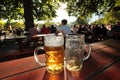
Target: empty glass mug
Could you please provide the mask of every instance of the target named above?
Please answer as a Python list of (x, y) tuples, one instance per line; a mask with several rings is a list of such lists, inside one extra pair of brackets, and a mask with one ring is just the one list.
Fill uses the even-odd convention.
[(57, 36), (54, 34), (47, 34), (44, 38), (44, 45), (45, 57), (46, 59), (44, 63), (43, 61), (39, 59), (37, 54), (39, 50), (39, 49), (43, 49), (41, 47), (37, 47), (34, 51), (34, 55), (36, 62), (37, 62), (41, 65), (46, 66), (48, 72), (53, 74), (57, 74), (63, 71), (64, 67), (64, 37), (61, 35), (57, 35)]
[[(83, 66), (83, 62), (87, 59), (89, 58), (91, 51), (91, 46), (90, 45), (86, 45), (85, 42), (85, 36), (82, 34), (75, 34), (77, 35), (74, 34), (72, 35), (67, 35), (66, 38), (66, 51), (65, 55), (66, 63), (66, 68), (71, 71), (77, 71), (81, 70), (82, 66)], [(89, 48), (86, 50), (88, 53), (87, 55), (83, 54), (85, 53), (85, 48)]]

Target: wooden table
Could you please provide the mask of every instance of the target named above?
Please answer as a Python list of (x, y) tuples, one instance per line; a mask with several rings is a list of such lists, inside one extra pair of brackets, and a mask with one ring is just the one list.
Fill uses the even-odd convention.
[(9, 42), (17, 44), (19, 47), (19, 49), (23, 49), (23, 40), (27, 38), (27, 36), (10, 36), (12, 37), (7, 37), (3, 40), (6, 42)]
[[(33, 55), (34, 51), (35, 48), (39, 46), (42, 46), (44, 43), (44, 36), (47, 34), (38, 34), (40, 35), (28, 36), (18, 36), (8, 37), (5, 39), (5, 43), (3, 44), (5, 44), (4, 51), (1, 51), (0, 54), (0, 62), (11, 60), (24, 57)], [(11, 46), (14, 48), (8, 50), (8, 47)], [(9, 43), (12, 43), (12, 45), (10, 45), (8, 46)]]
[[(89, 59), (84, 62), (84, 65), (81, 71), (77, 72), (73, 72), (67, 71), (65, 68), (64, 70), (61, 74), (55, 75), (49, 74), (46, 70), (46, 68), (41, 66), (36, 63), (33, 56), (24, 58), (22, 59), (14, 60), (0, 63), (0, 80), (120, 80), (119, 77), (120, 79), (120, 41), (114, 40), (107, 40), (105, 41), (99, 42), (91, 44), (93, 50)], [(44, 58), (44, 54), (40, 55), (38, 55), (42, 58)]]
[(37, 34), (39, 35), (35, 35), (30, 38), (34, 41), (35, 44), (43, 46), (44, 44), (44, 37), (47, 35), (45, 34)]

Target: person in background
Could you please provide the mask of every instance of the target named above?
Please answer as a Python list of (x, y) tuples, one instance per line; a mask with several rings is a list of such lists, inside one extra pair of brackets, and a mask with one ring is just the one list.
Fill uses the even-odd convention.
[(36, 28), (38, 32), (39, 35), (41, 32), (41, 30), (39, 24), (38, 25), (37, 23)]
[(45, 23), (41, 29), (41, 34), (46, 34), (50, 33), (50, 31), (48, 27), (46, 27)]
[(51, 25), (50, 29), (50, 33), (55, 33), (57, 29), (56, 28), (54, 25)]
[(78, 31), (78, 27), (76, 25), (72, 25), (74, 26), (71, 26), (71, 30), (72, 34), (77, 34)]
[(104, 24), (102, 24), (101, 27), (101, 32), (103, 39), (106, 38), (107, 38), (107, 33), (108, 31)]
[(36, 28), (35, 28), (33, 24), (32, 26), (29, 30), (29, 36), (33, 36), (38, 34), (38, 32)]
[(67, 34), (72, 34), (70, 27), (67, 25), (67, 20), (65, 19), (64, 18), (61, 22), (61, 26), (58, 28), (57, 33), (61, 32), (65, 37), (66, 35)]
[(11, 32), (12, 34), (13, 30), (11, 25), (8, 25), (8, 28), (10, 34)]
[(117, 24), (113, 26), (110, 31), (107, 32), (108, 37), (113, 38), (114, 38), (115, 35), (114, 34), (115, 32), (120, 33), (120, 21), (116, 23)]

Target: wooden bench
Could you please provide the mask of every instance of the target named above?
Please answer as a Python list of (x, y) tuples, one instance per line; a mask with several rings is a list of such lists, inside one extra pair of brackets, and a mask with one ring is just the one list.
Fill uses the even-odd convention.
[[(0, 55), (0, 62), (11, 60), (25, 57), (30, 56), (32, 56), (34, 52), (34, 49), (39, 46), (43, 46), (44, 44), (44, 36), (42, 35), (37, 36), (39, 35), (31, 37), (29, 37), (23, 38), (25, 37), (21, 38), (7, 39), (5, 41), (7, 45), (7, 42), (12, 43), (12, 44), (18, 46), (14, 48), (8, 50), (7, 47), (11, 46), (13, 45), (8, 45), (4, 48), (2, 49), (6, 49), (2, 52), (1, 50)], [(42, 52), (41, 52), (39, 53), (44, 53)], [(28, 41), (26, 40), (29, 39)]]
[(34, 49), (27, 49), (22, 51), (16, 50), (10, 50), (6, 52), (2, 53), (0, 53), (0, 62), (11, 60), (12, 60), (25, 57), (30, 56), (32, 56), (33, 55)]
[[(21, 51), (17, 50), (12, 50), (7, 52), (1, 53), (0, 54), (0, 62), (11, 60), (22, 58), (30, 56), (33, 56), (34, 54), (34, 48), (32, 49), (26, 49)], [(42, 50), (39, 50), (38, 53), (39, 54), (41, 54), (46, 53)]]

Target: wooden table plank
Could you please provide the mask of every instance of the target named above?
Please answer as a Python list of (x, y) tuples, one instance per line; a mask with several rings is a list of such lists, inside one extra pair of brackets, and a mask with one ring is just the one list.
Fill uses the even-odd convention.
[(23, 79), (28, 80), (64, 80), (64, 72), (61, 73), (57, 75), (54, 75), (47, 72), (45, 67), (37, 69), (36, 69), (32, 71), (26, 72), (27, 73), (17, 75), (9, 78), (5, 78), (5, 80), (25, 80)]
[(42, 68), (38, 68), (32, 71), (31, 69), (31, 71), (20, 74), (10, 77), (3, 79), (1, 80), (25, 80), (23, 79), (28, 80), (66, 80), (64, 76), (64, 71), (59, 74), (54, 75), (47, 72), (46, 68), (44, 67)]
[[(114, 63), (114, 61), (116, 61), (114, 57), (109, 57), (108, 55), (108, 57), (105, 55), (104, 55), (102, 50), (98, 50), (100, 51), (92, 52), (92, 53), (91, 57), (86, 61), (85, 62), (83, 68), (79, 73), (80, 73), (79, 78), (80, 79), (85, 80), (91, 78), (91, 79), (95, 77), (93, 76), (96, 75), (100, 72), (101, 72), (102, 69), (107, 65), (108, 65), (109, 62), (109, 65)], [(28, 75), (28, 73), (24, 73), (20, 75), (13, 78), (12, 79), (14, 80), (14, 78), (18, 78), (18, 79), (24, 76), (25, 77), (24, 75)], [(67, 74), (67, 76), (71, 76), (71, 73), (70, 72), (66, 72)], [(30, 75), (34, 73), (34, 70), (33, 72), (29, 72)], [(29, 77), (27, 78), (28, 77), (24, 78), (27, 79), (31, 80), (34, 78), (29, 79)], [(38, 71), (35, 71), (35, 73), (39, 73), (39, 69)], [(40, 76), (38, 80), (42, 80)], [(43, 71), (42, 71), (43, 73), (45, 72)], [(40, 72), (41, 74), (41, 69)], [(37, 80), (36, 78), (35, 80)], [(73, 74), (72, 75), (73, 77)]]
[(94, 50), (98, 50), (106, 47), (110, 47), (113, 48), (111, 47), (118, 49), (120, 49), (120, 41), (111, 39), (107, 40), (101, 42), (98, 42), (91, 44), (93, 52)]
[[(116, 60), (112, 58), (108, 57), (107, 57), (100, 52), (94, 53), (96, 54), (92, 53), (93, 54), (95, 55), (91, 55), (91, 56), (88, 60), (84, 62), (83, 69), (78, 73), (80, 73), (79, 78), (81, 80), (90, 80), (91, 78), (91, 80), (97, 75), (103, 71), (105, 70), (103, 69), (107, 66), (112, 64), (116, 62)], [(73, 75), (75, 74), (72, 74), (69, 76)]]
[(119, 62), (113, 65), (106, 70), (101, 74), (100, 74), (93, 79), (95, 80), (99, 80), (97, 79), (102, 80), (120, 80), (120, 60)]
[[(3, 78), (11, 76), (19, 73), (24, 72), (28, 70), (36, 68), (41, 67), (36, 61), (35, 63), (35, 60), (33, 56), (31, 57), (29, 57), (15, 60), (4, 62), (0, 63), (0, 79)], [(45, 55), (43, 55), (38, 56), (42, 59), (44, 59), (44, 57), (43, 56)]]
[(0, 62), (2, 62), (16, 59), (30, 56), (33, 56), (34, 50), (35, 49), (30, 48), (32, 49), (19, 50), (11, 50), (6, 52), (0, 53)]
[(20, 74), (10, 77), (3, 79), (4, 80), (42, 80), (43, 77), (45, 73), (46, 69), (44, 68), (38, 68), (40, 69), (36, 69), (33, 71), (25, 72), (24, 74)]
[[(0, 72), (0, 76), (3, 80), (24, 80), (22, 79), (29, 80), (69, 80), (67, 79), (74, 80), (106, 80), (118, 80), (120, 71), (119, 65), (120, 66), (119, 62), (120, 60), (120, 50), (119, 40), (118, 42), (114, 42), (114, 40), (109, 40), (104, 42), (98, 43), (96, 43), (92, 44), (93, 50), (89, 59), (85, 61), (83, 67), (81, 71), (77, 72), (72, 72), (64, 70), (64, 72), (58, 75), (52, 75), (46, 72), (46, 68), (38, 68), (39, 66), (33, 59), (33, 57), (31, 57), (19, 60), (14, 62), (14, 61), (3, 63), (5, 65), (1, 67), (2, 63), (0, 63), (0, 70), (1, 71), (3, 72)], [(16, 63), (20, 65), (18, 66), (15, 65)], [(13, 75), (14, 73), (14, 76), (8, 76), (12, 74)], [(112, 75), (112, 74), (116, 77), (111, 77)], [(9, 66), (10, 66), (10, 68), (6, 67)], [(12, 66), (13, 64), (16, 66)], [(4, 70), (1, 69), (2, 67)], [(106, 76), (107, 75), (109, 76)], [(115, 76), (116, 75), (118, 76)]]
[[(105, 71), (103, 70), (105, 70), (112, 65), (118, 62), (119, 61), (118, 57), (120, 57), (120, 50), (118, 49), (118, 45), (120, 49), (120, 45), (118, 44), (109, 43), (111, 44), (107, 43), (104, 44), (106, 44), (104, 47), (103, 43), (94, 43), (96, 44), (92, 44), (92, 46), (94, 49), (90, 58), (86, 61), (85, 60), (83, 68), (79, 73), (79, 79), (82, 80), (93, 80), (95, 76), (96, 76), (101, 73)], [(75, 75), (71, 72), (67, 74), (71, 75), (69, 76)], [(98, 79), (100, 78), (96, 79), (97, 80), (105, 80), (103, 79)], [(111, 49), (111, 46), (107, 46), (109, 45), (113, 45)], [(110, 79), (112, 80), (112, 78)], [(109, 78), (108, 80), (110, 80)]]

